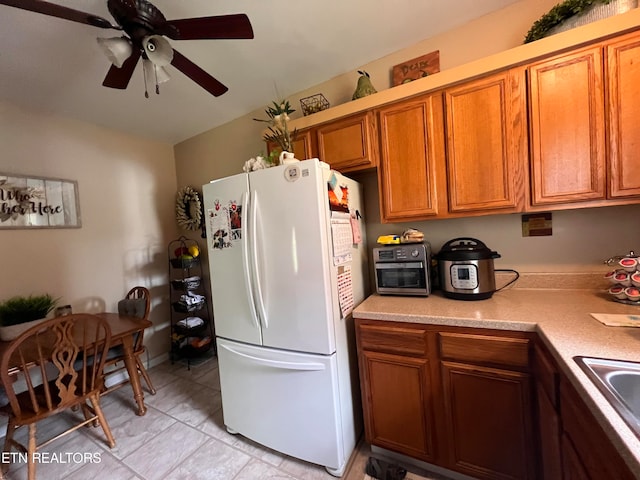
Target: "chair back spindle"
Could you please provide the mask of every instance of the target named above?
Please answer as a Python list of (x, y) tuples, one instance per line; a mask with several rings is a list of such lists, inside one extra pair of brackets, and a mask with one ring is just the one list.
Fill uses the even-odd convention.
[[(43, 417), (56, 410), (68, 408), (102, 386), (102, 372), (110, 342), (111, 334), (109, 327), (105, 320), (89, 314), (74, 314), (47, 320), (25, 332), (12, 342), (3, 355), (0, 365), (2, 381), (5, 386), (11, 407), (16, 417), (36, 415)], [(27, 387), (24, 392), (17, 392), (11, 379), (17, 368)]]

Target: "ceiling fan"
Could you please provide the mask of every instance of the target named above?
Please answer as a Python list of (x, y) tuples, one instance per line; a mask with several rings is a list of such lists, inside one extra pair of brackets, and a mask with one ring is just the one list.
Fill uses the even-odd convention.
[(170, 64), (214, 96), (220, 96), (229, 89), (201, 68), (174, 49), (164, 37), (175, 40), (220, 39), (254, 39), (252, 26), (246, 14), (235, 14), (173, 20), (167, 20), (159, 9), (147, 0), (107, 0), (107, 6), (117, 25), (104, 18), (42, 0), (0, 0), (0, 5), (6, 5), (105, 29), (113, 29), (122, 31), (127, 35), (118, 38), (97, 39), (113, 63), (101, 85), (125, 90), (141, 57), (145, 66), (145, 75), (151, 71), (156, 77), (156, 92), (158, 83), (168, 78), (162, 67)]

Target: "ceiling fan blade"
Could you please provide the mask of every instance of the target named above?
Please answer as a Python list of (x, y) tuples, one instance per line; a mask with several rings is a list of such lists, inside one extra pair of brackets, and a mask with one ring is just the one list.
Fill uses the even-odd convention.
[(102, 28), (107, 28), (120, 29), (120, 27), (114, 26), (107, 20), (101, 17), (59, 5), (40, 0), (0, 0), (0, 4), (14, 7), (47, 15)]
[(244, 14), (234, 14), (230, 15), (226, 15), (196, 18), (182, 19), (167, 21), (163, 29), (162, 34), (167, 36), (172, 39), (177, 40), (216, 39), (250, 39), (254, 38), (253, 30), (248, 17)]
[(229, 89), (206, 72), (174, 49), (174, 55), (171, 64), (196, 83), (213, 95), (217, 97), (225, 93)]
[(102, 84), (102, 86), (119, 89), (126, 89), (127, 86), (132, 76), (141, 54), (139, 49), (135, 48), (134, 49), (131, 55), (123, 64), (121, 68), (112, 65), (107, 74)]

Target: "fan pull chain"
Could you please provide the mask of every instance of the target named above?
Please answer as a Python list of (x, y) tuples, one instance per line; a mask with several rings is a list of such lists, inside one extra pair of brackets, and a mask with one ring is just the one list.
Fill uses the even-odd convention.
[(157, 68), (154, 63), (154, 70), (155, 82), (155, 86), (156, 94), (160, 95), (159, 94), (159, 86), (157, 72)]
[(143, 78), (145, 90), (145, 98), (149, 99), (149, 96), (147, 88), (147, 81), (146, 68), (143, 68)]
[[(158, 79), (157, 68), (155, 64), (152, 64), (155, 83), (155, 91), (159, 96), (159, 84)], [(148, 87), (147, 69), (143, 67), (143, 71), (145, 90), (145, 98), (149, 98)]]

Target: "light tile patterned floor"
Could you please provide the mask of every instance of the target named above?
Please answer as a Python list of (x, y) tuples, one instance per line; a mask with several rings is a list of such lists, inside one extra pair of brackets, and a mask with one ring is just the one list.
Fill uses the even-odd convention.
[[(165, 362), (149, 371), (157, 391), (155, 397), (145, 392), (148, 409), (146, 416), (140, 417), (134, 414), (135, 405), (130, 387), (126, 386), (103, 398), (102, 405), (116, 441), (116, 446), (110, 450), (104, 441), (101, 429), (83, 428), (53, 443), (42, 451), (50, 453), (50, 462), (37, 464), (37, 476), (39, 480), (71, 479), (76, 480), (169, 480), (173, 479), (204, 480), (334, 480), (323, 467), (300, 461), (263, 447), (243, 437), (228, 434), (223, 427), (217, 363), (215, 358), (205, 363), (191, 367), (190, 371), (182, 364)], [(42, 421), (38, 426), (39, 438), (49, 438), (47, 434), (65, 422), (65, 417)], [(27, 479), (26, 464), (18, 462), (11, 465), (5, 477), (9, 480)], [(17, 435), (26, 436), (26, 428), (22, 428)], [(6, 430), (4, 422), (0, 427)]]

